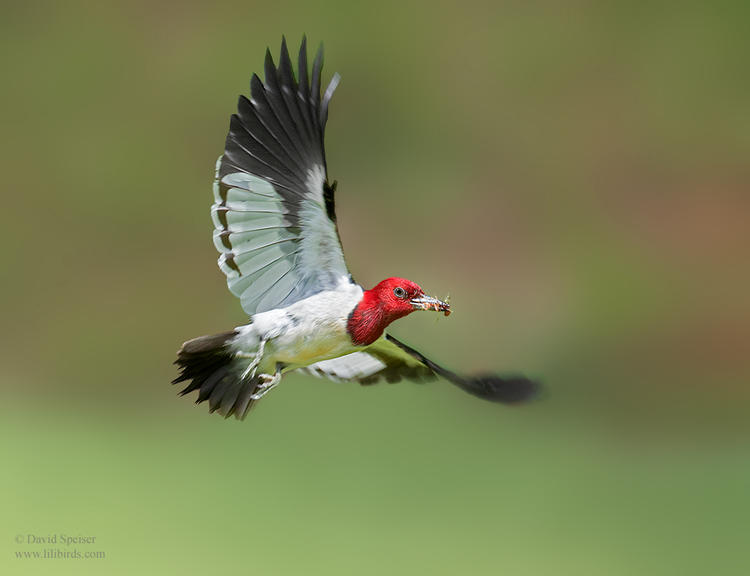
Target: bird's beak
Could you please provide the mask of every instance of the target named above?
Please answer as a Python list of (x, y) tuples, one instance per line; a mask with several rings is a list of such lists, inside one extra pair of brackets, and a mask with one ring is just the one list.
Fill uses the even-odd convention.
[(443, 312), (446, 316), (450, 314), (450, 305), (436, 298), (424, 295), (414, 298), (410, 301), (414, 310), (429, 310)]

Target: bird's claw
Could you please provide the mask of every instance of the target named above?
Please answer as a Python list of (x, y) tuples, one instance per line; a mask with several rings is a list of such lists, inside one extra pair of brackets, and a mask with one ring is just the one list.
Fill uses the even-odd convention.
[(257, 375), (260, 380), (261, 381), (257, 384), (255, 393), (251, 395), (251, 400), (259, 400), (264, 396), (280, 382), (281, 376), (278, 372), (276, 375), (264, 374)]
[(277, 381), (276, 376), (266, 374), (262, 374), (258, 376), (262, 381), (257, 385), (257, 389), (262, 390), (269, 389), (275, 385)]

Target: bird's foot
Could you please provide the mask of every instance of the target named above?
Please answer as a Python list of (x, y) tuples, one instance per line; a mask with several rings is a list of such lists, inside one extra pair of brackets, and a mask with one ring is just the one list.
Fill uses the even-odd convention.
[(251, 397), (252, 400), (259, 400), (264, 396), (272, 389), (278, 385), (281, 379), (281, 375), (279, 371), (275, 375), (263, 374), (258, 375), (260, 382), (256, 387), (256, 392)]
[(265, 346), (266, 340), (261, 340), (258, 349), (255, 353), (250, 353), (238, 352), (235, 356), (246, 359), (251, 359), (251, 361), (241, 375), (242, 380), (253, 377), (262, 358)]

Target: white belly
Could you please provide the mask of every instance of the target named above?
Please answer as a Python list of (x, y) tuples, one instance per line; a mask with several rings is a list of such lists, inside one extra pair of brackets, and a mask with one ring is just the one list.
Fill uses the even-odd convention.
[(341, 356), (360, 349), (352, 343), (347, 330), (348, 316), (361, 299), (363, 292), (359, 286), (348, 283), (340, 286), (337, 290), (325, 291), (295, 303), (285, 308), (260, 313), (253, 316), (251, 324), (240, 328), (240, 335), (234, 343), (239, 352), (248, 353), (256, 351), (262, 339), (266, 341), (260, 368), (261, 372), (272, 373), (277, 363), (283, 363), (290, 368), (304, 366), (323, 360)]

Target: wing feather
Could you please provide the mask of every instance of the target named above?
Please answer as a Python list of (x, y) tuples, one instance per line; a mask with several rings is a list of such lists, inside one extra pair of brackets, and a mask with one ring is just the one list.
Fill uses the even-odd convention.
[(312, 120), (313, 116), (311, 112), (309, 98), (308, 96), (311, 92), (308, 79), (308, 71), (306, 39), (303, 37), (298, 59), (298, 71), (299, 81), (297, 87), (296, 99), (308, 133), (310, 137), (311, 146), (315, 146), (318, 138), (317, 133), (315, 129), (316, 123)]
[(318, 377), (323, 377), (336, 381), (355, 381), (365, 385), (374, 384), (383, 380), (392, 383), (405, 379), (419, 381), (434, 379), (436, 375), (430, 368), (417, 360), (383, 337), (362, 351), (355, 352), (344, 356), (315, 363), (299, 370)]
[(338, 83), (338, 75), (334, 76), (321, 101), (320, 84), (322, 65), (322, 46), (314, 60), (312, 74), (308, 76), (306, 39), (303, 39), (298, 58), (298, 83), (284, 38), (278, 68), (268, 50), (264, 62), (265, 80), (253, 74), (250, 84), (251, 99), (240, 96), (236, 115), (232, 115), (224, 153), (218, 160), (211, 215), (214, 225), (213, 242), (220, 254), (219, 267), (226, 274), (229, 290), (240, 298), (243, 308), (250, 315), (291, 303), (351, 279), (345, 264), (335, 222), (333, 191), (335, 187), (328, 184), (323, 140), (328, 104)]
[(285, 147), (276, 135), (264, 125), (262, 121), (258, 116), (252, 103), (244, 96), (240, 96), (238, 103), (238, 115), (242, 123), (243, 128), (264, 146), (275, 159), (288, 170), (303, 170), (303, 168), (297, 165), (295, 158), (287, 153)]

